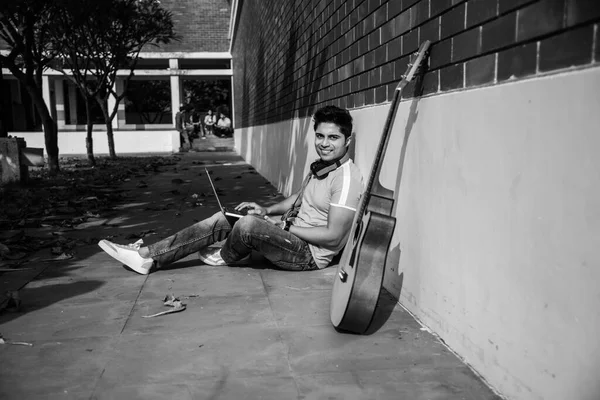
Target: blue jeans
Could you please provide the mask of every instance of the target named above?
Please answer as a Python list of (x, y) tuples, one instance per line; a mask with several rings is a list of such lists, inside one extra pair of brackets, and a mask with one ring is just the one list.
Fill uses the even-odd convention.
[(237, 221), (232, 227), (220, 211), (212, 216), (180, 231), (173, 235), (149, 246), (150, 256), (155, 260), (159, 267), (170, 264), (191, 254), (204, 249), (214, 243), (226, 240), (221, 250), (221, 256), (225, 262), (230, 263), (240, 260), (250, 254), (253, 250), (262, 254), (265, 258), (278, 267), (285, 270), (300, 271), (318, 269), (310, 251), (308, 243), (292, 234), (255, 215), (245, 216)]

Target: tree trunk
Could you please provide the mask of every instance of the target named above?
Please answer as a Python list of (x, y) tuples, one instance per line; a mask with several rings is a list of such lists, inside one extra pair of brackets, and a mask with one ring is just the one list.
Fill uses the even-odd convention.
[(23, 71), (13, 64), (6, 65), (11, 72), (25, 87), (38, 113), (42, 120), (47, 155), (48, 157), (48, 167), (51, 175), (55, 175), (60, 171), (59, 164), (58, 131), (56, 122), (55, 122), (43, 97), (41, 79), (41, 72), (38, 71), (37, 75), (38, 81), (29, 78)]
[(91, 166), (96, 166), (93, 150), (93, 137), (92, 133), (93, 129), (93, 125), (91, 113), (91, 101), (93, 100), (86, 96), (85, 100), (86, 116), (86, 126), (87, 130), (86, 143), (86, 148), (88, 161)]
[(2, 66), (0, 66), (0, 138), (6, 138), (8, 135), (7, 129), (5, 121), (5, 118), (8, 112), (7, 109), (7, 102), (5, 98), (7, 95), (7, 90), (5, 90), (5, 86), (6, 86), (2, 72)]
[(108, 144), (110, 156), (111, 159), (116, 159), (117, 157), (115, 150), (113, 131), (112, 124), (112, 120), (108, 120), (106, 124)]
[(42, 120), (46, 150), (48, 157), (48, 167), (51, 174), (55, 174), (59, 172), (59, 163), (58, 132), (57, 123), (53, 118), (45, 102), (40, 88), (31, 83), (26, 84), (26, 88)]
[(110, 115), (108, 111), (108, 103), (106, 99), (99, 99), (98, 102), (101, 108), (104, 118), (106, 126), (109, 154), (111, 159), (116, 159), (117, 157), (115, 150), (113, 130), (112, 125), (112, 121), (114, 118), (114, 114)]

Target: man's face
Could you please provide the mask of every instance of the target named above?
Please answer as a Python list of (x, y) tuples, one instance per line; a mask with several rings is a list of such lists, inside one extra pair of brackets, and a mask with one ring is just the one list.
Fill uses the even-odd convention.
[(339, 126), (333, 123), (325, 122), (318, 125), (315, 132), (315, 146), (317, 153), (322, 160), (329, 161), (342, 157), (345, 153), (350, 142), (350, 140), (346, 140), (344, 134), (340, 131)]

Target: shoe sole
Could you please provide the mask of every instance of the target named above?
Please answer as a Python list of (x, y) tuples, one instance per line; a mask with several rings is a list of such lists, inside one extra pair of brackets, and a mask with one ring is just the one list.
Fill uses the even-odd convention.
[(210, 256), (208, 257), (204, 257), (203, 255), (199, 254), (198, 253), (198, 257), (204, 264), (212, 266), (223, 266), (227, 265), (226, 263), (222, 262), (216, 262), (212, 260)]
[[(105, 240), (101, 240), (98, 244), (101, 249), (114, 259), (118, 261), (124, 265), (128, 268), (139, 274), (144, 275), (149, 275), (150, 268), (146, 269), (142, 267), (136, 268), (123, 263), (117, 256), (118, 254), (118, 250), (112, 246)], [(150, 267), (153, 265), (151, 263)]]
[(246, 265), (251, 263), (251, 259), (250, 256), (248, 256), (238, 261), (237, 261), (230, 263), (225, 263), (215, 262), (209, 257), (205, 257), (200, 254), (198, 254), (198, 259), (199, 257), (200, 261), (207, 265), (214, 266), (227, 266)]

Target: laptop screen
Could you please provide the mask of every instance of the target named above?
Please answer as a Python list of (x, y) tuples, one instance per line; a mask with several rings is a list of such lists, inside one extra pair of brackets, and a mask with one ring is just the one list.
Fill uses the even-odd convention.
[(205, 166), (205, 171), (215, 196), (220, 209), (221, 209), (222, 212), (226, 212), (225, 211), (221, 203), (215, 187), (210, 175), (210, 174), (206, 167)]

